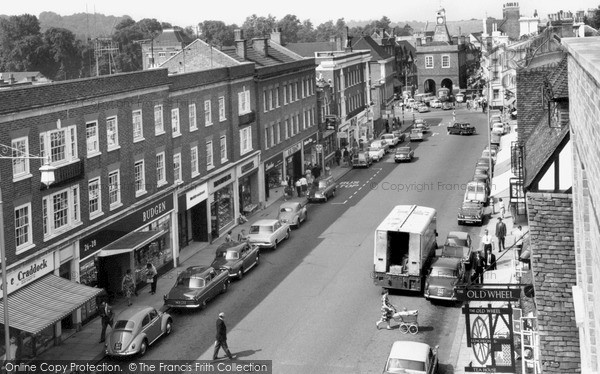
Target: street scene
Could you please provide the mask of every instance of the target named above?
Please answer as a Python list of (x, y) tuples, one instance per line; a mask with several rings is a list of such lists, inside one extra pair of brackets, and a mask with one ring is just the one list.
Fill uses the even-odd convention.
[(3, 372), (44, 372), (52, 364), (62, 373), (138, 372), (391, 373), (598, 373), (596, 294), (598, 218), (594, 206), (599, 199), (596, 143), (600, 85), (600, 7), (582, 1), (566, 12), (552, 2), (537, 10), (516, 2), (496, 2), (477, 6), (477, 17), (452, 2), (407, 9), (424, 22), (367, 14), (378, 21), (352, 22), (342, 13), (336, 23), (291, 13), (248, 16), (243, 23), (202, 19), (189, 27), (182, 18), (132, 16), (92, 13), (60, 14), (39, 4), (36, 12), (16, 6), (0, 20), (0, 154), (13, 167), (0, 168), (1, 361)]

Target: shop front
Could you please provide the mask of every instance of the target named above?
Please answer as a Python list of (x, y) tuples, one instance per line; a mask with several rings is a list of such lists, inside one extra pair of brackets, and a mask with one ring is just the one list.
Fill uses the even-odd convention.
[[(72, 318), (76, 311), (95, 299), (103, 290), (86, 286), (55, 275), (60, 267), (55, 265), (59, 262), (55, 259), (59, 253), (55, 251), (46, 254), (7, 272), (7, 283), (9, 311), (10, 335), (15, 344), (16, 348), (14, 359), (18, 362), (28, 361), (34, 359), (40, 354), (61, 341), (62, 321)], [(0, 314), (4, 315), (4, 305), (0, 302)], [(0, 334), (4, 340), (4, 327), (3, 325)]]
[(207, 242), (209, 239), (207, 203), (208, 195), (208, 183), (202, 183), (193, 187), (181, 194), (178, 198), (178, 219), (179, 239), (180, 247), (184, 248), (192, 241)]
[(221, 174), (214, 178), (209, 183), (209, 196), (211, 220), (211, 238), (217, 238), (228, 229), (234, 226), (235, 214), (234, 188), (233, 183), (235, 181), (234, 174), (234, 169), (230, 169), (228, 172)]
[(80, 282), (89, 286), (94, 286), (105, 290), (111, 299), (122, 295), (121, 282), (128, 269), (132, 270), (137, 288), (143, 287), (146, 283), (145, 269), (148, 263), (154, 264), (160, 275), (174, 267), (174, 260), (178, 255), (178, 248), (174, 248), (172, 236), (177, 234), (172, 231), (173, 213), (173, 195), (169, 194), (157, 200), (97, 231), (80, 240)]
[(326, 167), (332, 168), (334, 165), (337, 166), (335, 158), (335, 152), (337, 148), (337, 140), (335, 136), (336, 132), (333, 130), (327, 130), (322, 133), (321, 139), (319, 143), (321, 146), (321, 152), (319, 156), (324, 158), (324, 163)]
[(266, 186), (265, 196), (267, 200), (271, 195), (275, 195), (274, 191), (281, 188), (281, 184), (284, 179), (283, 174), (283, 153), (278, 153), (278, 154), (264, 162), (265, 188)]
[(247, 216), (253, 213), (258, 209), (259, 195), (258, 170), (259, 162), (260, 162), (258, 154), (246, 161), (237, 167), (238, 186), (238, 190), (240, 206), (240, 213)]
[(344, 121), (340, 126), (337, 134), (338, 144), (339, 142), (338, 147), (343, 150), (343, 149), (347, 147), (350, 148), (349, 136), (350, 132), (350, 122), (348, 121)]
[(317, 144), (317, 133), (316, 133), (308, 137), (303, 140), (303, 149), (304, 167), (304, 171), (312, 169), (312, 167), (316, 165), (320, 165), (316, 148), (315, 147)]
[(294, 145), (283, 152), (284, 161), (284, 167), (286, 175), (290, 176), (291, 180), (295, 182), (298, 179), (303, 175), (302, 152), (302, 142), (299, 142)]

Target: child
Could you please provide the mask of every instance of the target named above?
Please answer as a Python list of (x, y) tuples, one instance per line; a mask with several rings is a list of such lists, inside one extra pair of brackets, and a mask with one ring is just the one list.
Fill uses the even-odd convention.
[(499, 198), (499, 203), (498, 201), (499, 207), (500, 218), (501, 217), (503, 220), (505, 217), (505, 209), (506, 209), (504, 204), (502, 198)]

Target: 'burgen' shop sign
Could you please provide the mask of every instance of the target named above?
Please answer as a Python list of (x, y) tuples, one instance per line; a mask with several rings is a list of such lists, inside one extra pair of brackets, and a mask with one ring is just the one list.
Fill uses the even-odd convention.
[(173, 195), (167, 195), (162, 198), (143, 207), (123, 218), (111, 224), (80, 240), (80, 259), (84, 259), (105, 246), (131, 232), (136, 230), (169, 212), (173, 209)]

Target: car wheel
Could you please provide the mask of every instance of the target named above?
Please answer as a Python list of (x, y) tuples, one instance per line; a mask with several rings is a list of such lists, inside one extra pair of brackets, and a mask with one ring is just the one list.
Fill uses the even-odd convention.
[(277, 247), (278, 243), (276, 239), (275, 238), (274, 243), (272, 248), (273, 250), (277, 249)]
[(148, 343), (146, 339), (144, 339), (141, 344), (140, 347), (139, 352), (139, 356), (142, 357), (145, 355), (148, 347)]
[(325, 193), (323, 200), (325, 202), (327, 202), (328, 198), (326, 194)]
[(240, 268), (237, 273), (237, 277), (239, 281), (240, 280), (243, 278), (244, 274), (244, 272), (242, 268)]
[(227, 292), (229, 284), (229, 281), (227, 281), (223, 283), (221, 293), (223, 293)]
[(287, 239), (285, 240), (289, 239), (290, 235), (290, 230), (287, 230), (286, 235), (284, 239)]
[(332, 191), (332, 197), (335, 197), (336, 191), (334, 188)]
[(258, 265), (260, 261), (260, 255), (261, 254), (257, 253), (255, 261), (255, 265)]
[(205, 309), (207, 305), (207, 301), (206, 299), (202, 301), (201, 304), (201, 309)]
[(173, 323), (171, 319), (169, 318), (167, 321), (165, 329), (165, 335), (170, 335), (172, 331), (172, 323)]

